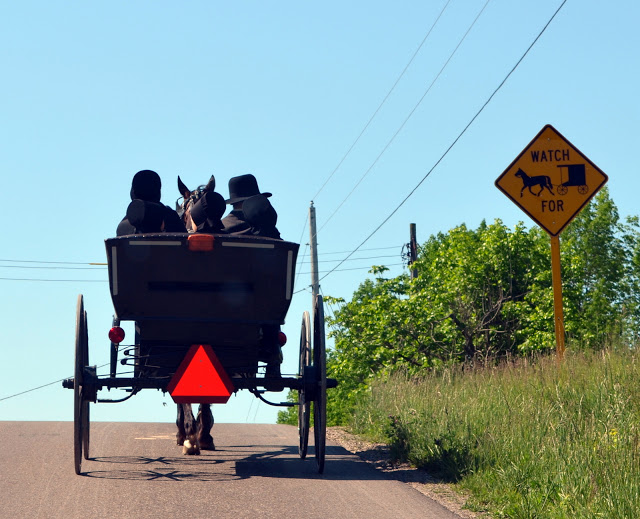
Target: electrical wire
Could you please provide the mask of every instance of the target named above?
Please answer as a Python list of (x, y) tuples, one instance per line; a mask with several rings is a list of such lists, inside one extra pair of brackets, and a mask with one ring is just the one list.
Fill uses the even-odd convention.
[[(0, 398), (0, 402), (14, 398), (49, 386), (60, 383), (67, 379), (73, 377), (67, 377), (36, 387), (14, 394), (4, 397)], [(98, 366), (97, 369), (104, 367), (109, 365), (111, 363), (105, 363), (105, 364)]]
[(316, 232), (316, 235), (320, 233), (337, 213), (360, 185), (394, 141), (399, 134), (421, 104), (452, 59), (482, 14), (491, 0), (486, 0), (484, 5), (445, 62), (438, 73), (427, 88), (421, 97), (411, 110), (399, 127), (386, 144), (378, 155), (351, 190), (320, 227)]
[(86, 270), (103, 271), (108, 269), (101, 267), (76, 267), (54, 266), (42, 266), (20, 265), (0, 265), (0, 268), (9, 268), (32, 269), (60, 270)]
[(104, 265), (103, 263), (85, 262), (80, 262), (58, 261), (53, 261), (31, 260), (27, 260), (5, 259), (0, 259), (0, 262), (23, 263), (32, 263), (55, 264), (78, 265)]
[[(394, 258), (398, 256), (399, 255), (395, 254), (393, 255), (387, 255), (368, 257), (364, 257), (352, 258), (347, 261), (367, 260), (372, 259), (390, 258)], [(334, 259), (332, 260), (318, 260), (318, 263), (323, 263), (334, 262), (341, 261), (338, 259)], [(312, 262), (310, 261), (302, 261), (299, 263), (304, 264), (309, 264)]]
[(90, 282), (107, 283), (107, 280), (100, 280), (78, 279), (55, 279), (33, 278), (14, 278), (0, 277), (0, 281), (22, 281), (45, 282), (70, 282), (79, 283)]
[(314, 201), (341, 166), (344, 161), (354, 148), (371, 123), (387, 100), (400, 81), (427, 40), (449, 4), (451, 0), (447, 0), (447, 1), (434, 22), (406, 65), (373, 114), (363, 128), (360, 133), (339, 162), (335, 168), (312, 199)]
[(541, 30), (523, 54), (488, 98), (476, 113), (458, 135), (435, 163), (402, 201), (398, 205), (355, 249), (330, 271), (318, 280), (321, 281), (333, 272), (381, 229), (383, 225), (389, 221), (393, 216), (406, 202), (430, 175), (451, 150), (488, 105), (493, 98), (502, 87), (517, 68), (540, 38), (565, 4), (567, 0), (563, 0), (560, 5)]
[[(360, 251), (376, 251), (383, 250), (396, 249), (401, 247), (405, 245), (404, 244), (400, 244), (400, 245), (372, 248), (368, 248), (360, 249)], [(341, 251), (325, 252), (323, 253), (319, 252), (317, 256), (321, 256), (333, 254), (342, 254), (350, 252), (350, 251), (346, 250), (348, 251)]]
[[(364, 270), (370, 270), (372, 266), (368, 266), (366, 267), (357, 267), (342, 269), (327, 271), (324, 272), (341, 272), (347, 271)], [(384, 265), (389, 267), (394, 266), (401, 266), (405, 264), (403, 263), (393, 263), (395, 264)], [(305, 272), (301, 274), (311, 274), (311, 272)], [(322, 274), (323, 272), (319, 272), (319, 274)]]

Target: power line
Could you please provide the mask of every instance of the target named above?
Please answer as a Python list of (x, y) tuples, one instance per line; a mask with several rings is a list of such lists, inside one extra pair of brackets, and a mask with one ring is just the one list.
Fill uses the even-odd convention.
[[(359, 249), (362, 251), (374, 251), (385, 250), (396, 249), (400, 248), (404, 245), (402, 244), (398, 245), (373, 248), (369, 248)], [(323, 255), (336, 254), (342, 254), (350, 252), (350, 251), (346, 250), (348, 251), (336, 251), (330, 252), (318, 253), (319, 256)]]
[(54, 266), (43, 266), (21, 265), (0, 265), (0, 268), (8, 268), (31, 269), (59, 270), (86, 270), (103, 271), (108, 269), (101, 267), (76, 267)]
[(81, 282), (94, 282), (105, 283), (109, 281), (105, 280), (99, 280), (77, 279), (54, 279), (32, 278), (14, 278), (0, 277), (0, 281), (22, 281), (45, 282), (72, 282), (76, 283)]
[(333, 272), (363, 245), (380, 230), (385, 223), (400, 209), (430, 175), (465, 133), (468, 129), (479, 116), (517, 68), (536, 43), (565, 4), (567, 0), (563, 0), (561, 4), (547, 22), (539, 33), (520, 58), (485, 102), (435, 163), (417, 184), (392, 212), (365, 238), (358, 247), (357, 247), (337, 265), (320, 279), (321, 281)]
[(3, 259), (0, 259), (0, 262), (23, 263), (32, 263), (55, 264), (79, 265), (98, 265), (98, 263), (84, 262), (55, 261), (30, 260)]
[(414, 106), (396, 131), (369, 167), (347, 195), (330, 215), (316, 233), (320, 233), (329, 222), (337, 213), (363, 181), (391, 145), (415, 112), (430, 91), (462, 44), (486, 8), (490, 0), (486, 0), (484, 5), (456, 46), (438, 73), (425, 91), (422, 96)]
[[(43, 385), (26, 390), (15, 394), (0, 398), (0, 402), (23, 395), (27, 393), (35, 391), (52, 385), (60, 383), (71, 377), (65, 377), (67, 378), (60, 379)], [(106, 366), (111, 363), (106, 363), (98, 367), (95, 369), (99, 369)]]
[(447, 0), (445, 5), (423, 39), (406, 65), (384, 98), (350, 147), (332, 172), (312, 199), (315, 200), (340, 167), (344, 161), (351, 152), (376, 116), (404, 75), (430, 35), (439, 20), (449, 4), (451, 0)]
[[(395, 255), (385, 255), (369, 257), (364, 257), (352, 258), (347, 261), (350, 261), (366, 260), (373, 259), (390, 258), (394, 258), (398, 256), (398, 254), (393, 254)], [(336, 262), (341, 260), (339, 259), (335, 259), (333, 260), (320, 260), (317, 262), (321, 263)], [(299, 263), (304, 264), (309, 264), (312, 262), (308, 261), (302, 261)]]
[[(356, 267), (352, 268), (340, 269), (336, 270), (334, 269), (330, 271), (324, 271), (327, 272), (342, 272), (346, 271), (365, 270), (370, 270), (372, 266), (369, 266), (365, 267)], [(398, 266), (405, 265), (402, 263), (396, 263), (394, 264), (384, 265), (388, 267), (394, 266)], [(301, 273), (304, 274), (310, 274), (310, 272), (304, 272), (306, 273)], [(325, 272), (319, 272), (321, 274)]]

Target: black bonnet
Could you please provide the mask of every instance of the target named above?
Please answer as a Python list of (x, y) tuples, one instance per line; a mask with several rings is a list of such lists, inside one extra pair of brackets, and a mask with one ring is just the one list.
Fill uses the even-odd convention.
[(149, 170), (141, 170), (134, 175), (130, 194), (132, 200), (137, 199), (152, 202), (160, 202), (161, 194), (161, 180), (159, 176), (155, 171)]

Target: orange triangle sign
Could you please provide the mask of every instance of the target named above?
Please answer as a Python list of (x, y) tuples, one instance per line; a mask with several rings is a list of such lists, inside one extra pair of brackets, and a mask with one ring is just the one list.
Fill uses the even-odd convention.
[(235, 390), (232, 382), (210, 345), (192, 345), (167, 387), (168, 391), (175, 403), (226, 403), (230, 396)]

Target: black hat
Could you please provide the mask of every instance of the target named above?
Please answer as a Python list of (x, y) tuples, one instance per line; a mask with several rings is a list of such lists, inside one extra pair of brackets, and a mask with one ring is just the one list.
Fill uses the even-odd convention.
[(260, 193), (256, 178), (251, 174), (248, 174), (234, 177), (229, 180), (229, 199), (224, 201), (228, 204), (234, 204), (245, 200), (255, 195), (261, 195), (266, 197), (270, 197), (272, 193)]
[(159, 176), (155, 171), (149, 170), (141, 170), (134, 175), (130, 194), (132, 200), (137, 199), (153, 202), (160, 202), (161, 196), (161, 180)]

